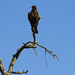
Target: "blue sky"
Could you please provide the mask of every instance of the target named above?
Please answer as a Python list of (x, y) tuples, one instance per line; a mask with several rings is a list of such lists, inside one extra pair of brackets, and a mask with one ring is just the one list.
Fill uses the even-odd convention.
[[(38, 57), (36, 57), (36, 55), (33, 49), (24, 49), (21, 53), (19, 57), (14, 66), (13, 71), (18, 71), (16, 70), (23, 71), (23, 69), (28, 70), (30, 71), (26, 74), (29, 75), (75, 75), (75, 0), (1, 0), (0, 3), (0, 58), (2, 59), (4, 67), (5, 67), (6, 71), (8, 70), (8, 67), (11, 61), (12, 57), (12, 55), (16, 53), (17, 49), (24, 45), (21, 43), (25, 43), (29, 41), (33, 41), (33, 35), (32, 37), (31, 27), (27, 16), (29, 11), (31, 11), (31, 8), (29, 8), (33, 5), (36, 5), (40, 16), (41, 16), (41, 18), (38, 25), (38, 32), (40, 32), (36, 35), (37, 37), (37, 39), (38, 43), (47, 48), (48, 50), (53, 51), (54, 54), (58, 54), (56, 55), (58, 56), (60, 61), (56, 61), (58, 60), (55, 58), (54, 58), (47, 53), (46, 56), (48, 64), (47, 68), (46, 69), (45, 60), (45, 53), (44, 49), (43, 49), (39, 47), (36, 48), (36, 51), (38, 55)], [(24, 75), (23, 73), (22, 75)]]

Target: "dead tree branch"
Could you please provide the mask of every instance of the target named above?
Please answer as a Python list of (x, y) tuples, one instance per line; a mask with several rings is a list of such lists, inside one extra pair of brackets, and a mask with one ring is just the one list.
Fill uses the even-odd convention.
[(9, 75), (11, 74), (6, 72), (2, 63), (1, 57), (0, 59), (0, 70), (2, 74), (3, 75)]
[[(21, 74), (29, 72), (27, 71), (29, 70), (21, 72), (17, 71), (17, 72), (12, 71), (13, 69), (13, 67), (21, 52), (25, 49), (29, 48), (33, 48), (36, 54), (37, 57), (37, 54), (35, 50), (36, 47), (37, 49), (37, 45), (38, 46), (45, 49), (45, 61), (47, 64), (48, 65), (47, 61), (46, 60), (46, 52), (47, 52), (52, 56), (55, 58), (55, 56), (58, 60), (59, 61), (58, 57), (56, 56), (58, 55), (53, 54), (53, 52), (48, 50), (47, 48), (42, 46), (39, 44), (38, 43), (36, 39), (36, 36), (34, 32), (33, 34), (34, 42), (29, 41), (26, 43), (22, 43), (25, 44), (16, 50), (18, 51), (14, 54), (10, 64), (7, 72), (5, 70), (2, 63), (2, 60), (0, 58), (0, 70), (2, 74), (3, 75), (17, 74)], [(40, 18), (39, 17), (39, 19), (40, 19)]]
[[(59, 62), (59, 59), (56, 54), (53, 54), (53, 52), (48, 50), (48, 49), (42, 46), (37, 43), (35, 43), (37, 45), (42, 48), (44, 48), (46, 52), (47, 52), (52, 56), (55, 58), (56, 57)], [(23, 42), (24, 46), (28, 44), (28, 43), (32, 43), (32, 44), (35, 42), (28, 41), (26, 44), (24, 43)]]
[(13, 74), (21, 74), (29, 72), (27, 71), (29, 70), (25, 71), (23, 69), (23, 72), (18, 72), (20, 71), (14, 72), (11, 73)]

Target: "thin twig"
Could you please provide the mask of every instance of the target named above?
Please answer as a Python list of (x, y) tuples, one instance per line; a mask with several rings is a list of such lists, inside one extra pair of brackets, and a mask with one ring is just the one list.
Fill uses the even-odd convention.
[(17, 72), (19, 71), (15, 72), (13, 70), (12, 74), (21, 74), (29, 72), (27, 71), (29, 70), (25, 71), (23, 69), (23, 72)]
[(33, 50), (34, 50), (37, 57), (38, 57), (37, 53), (34, 47)]
[[(53, 54), (53, 52), (48, 50), (46, 47), (44, 47), (37, 43), (34, 44), (36, 44), (40, 47), (45, 49), (45, 51), (49, 53), (49, 54), (55, 58), (56, 57), (59, 62), (59, 59), (56, 54)], [(25, 44), (27, 45), (28, 43), (32, 43), (33, 45), (34, 42), (29, 41)]]

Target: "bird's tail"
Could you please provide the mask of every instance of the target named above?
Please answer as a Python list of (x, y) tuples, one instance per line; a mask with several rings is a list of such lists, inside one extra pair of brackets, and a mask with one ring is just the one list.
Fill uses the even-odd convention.
[(37, 35), (38, 33), (37, 27), (38, 26), (34, 27), (31, 28), (32, 32), (36, 33)]

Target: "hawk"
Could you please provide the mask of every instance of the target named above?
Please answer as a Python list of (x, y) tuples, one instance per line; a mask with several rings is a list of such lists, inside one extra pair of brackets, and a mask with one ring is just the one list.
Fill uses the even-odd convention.
[(37, 28), (38, 22), (39, 21), (41, 17), (39, 17), (39, 12), (38, 14), (36, 5), (34, 5), (30, 8), (32, 8), (31, 12), (28, 13), (28, 20), (30, 21), (31, 27), (32, 32), (37, 34), (38, 32)]

